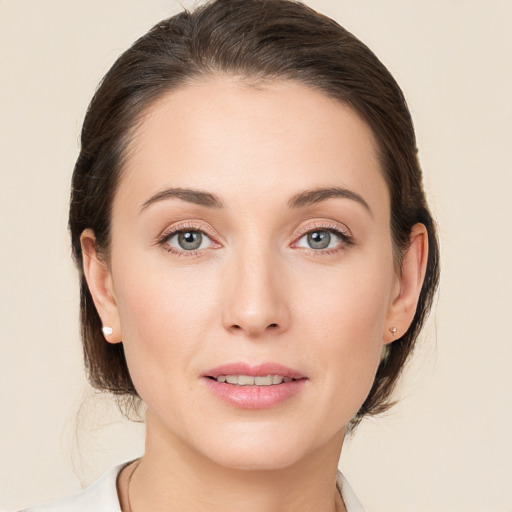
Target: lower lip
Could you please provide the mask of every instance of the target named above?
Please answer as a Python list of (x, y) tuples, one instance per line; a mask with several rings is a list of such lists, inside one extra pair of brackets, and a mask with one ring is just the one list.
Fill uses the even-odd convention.
[(301, 379), (275, 385), (265, 386), (241, 386), (225, 383), (221, 383), (209, 378), (205, 378), (206, 384), (213, 393), (224, 401), (239, 408), (248, 409), (264, 409), (274, 407), (297, 395), (303, 388), (307, 379)]

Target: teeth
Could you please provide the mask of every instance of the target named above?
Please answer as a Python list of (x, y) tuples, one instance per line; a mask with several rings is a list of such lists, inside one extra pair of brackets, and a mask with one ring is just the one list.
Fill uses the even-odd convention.
[(254, 378), (254, 382), (256, 385), (260, 385), (267, 386), (272, 385), (272, 376), (270, 375), (265, 377), (261, 376), (258, 376)]
[(252, 385), (263, 386), (278, 385), (278, 384), (291, 382), (294, 379), (290, 377), (285, 377), (277, 375), (258, 376), (236, 375), (221, 375), (216, 378), (217, 382), (233, 384), (243, 386), (254, 386)]
[(254, 385), (255, 381), (255, 378), (251, 376), (239, 375), (237, 384), (240, 385)]

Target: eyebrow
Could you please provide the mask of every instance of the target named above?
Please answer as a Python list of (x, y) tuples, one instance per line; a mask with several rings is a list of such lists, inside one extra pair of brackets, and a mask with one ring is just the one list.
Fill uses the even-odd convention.
[[(360, 204), (373, 216), (371, 209), (367, 202), (358, 194), (350, 190), (337, 187), (330, 187), (326, 188), (318, 188), (306, 190), (295, 195), (288, 201), (289, 208), (301, 208), (313, 205), (332, 198), (341, 198), (353, 200)], [(162, 201), (173, 198), (177, 198), (187, 202), (211, 208), (224, 208), (224, 203), (220, 198), (214, 194), (207, 192), (192, 189), (178, 188), (169, 188), (157, 193), (143, 203), (140, 210), (143, 211), (153, 204)]]
[(347, 189), (336, 187), (329, 187), (327, 188), (317, 188), (303, 191), (295, 195), (288, 201), (288, 205), (292, 208), (300, 208), (316, 204), (331, 198), (343, 198), (355, 201), (363, 206), (370, 214), (373, 218), (373, 214), (371, 209), (367, 202), (357, 193)]
[(153, 204), (165, 200), (172, 198), (177, 198), (187, 202), (212, 208), (222, 208), (224, 205), (223, 201), (217, 196), (210, 193), (197, 190), (178, 188), (168, 188), (168, 189), (158, 192), (144, 203), (141, 207), (141, 212), (143, 211)]

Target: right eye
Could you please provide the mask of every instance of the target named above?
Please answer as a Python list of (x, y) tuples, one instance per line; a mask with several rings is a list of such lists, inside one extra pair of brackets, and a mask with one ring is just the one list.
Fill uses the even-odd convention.
[(205, 233), (199, 230), (191, 229), (184, 229), (173, 232), (167, 235), (166, 236), (162, 243), (171, 249), (170, 250), (181, 252), (187, 252), (201, 250), (210, 247), (213, 242)]

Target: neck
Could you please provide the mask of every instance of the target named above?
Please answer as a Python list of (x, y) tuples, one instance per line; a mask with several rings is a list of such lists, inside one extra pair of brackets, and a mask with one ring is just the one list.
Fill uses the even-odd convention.
[(345, 509), (336, 487), (336, 472), (344, 434), (339, 434), (325, 446), (284, 468), (252, 471), (224, 467), (201, 455), (160, 429), (154, 418), (147, 416), (146, 450), (130, 480), (129, 493), (125, 493), (129, 500), (131, 512), (190, 510), (234, 512), (285, 512), (289, 511), (304, 512), (313, 510), (321, 512), (341, 512)]

